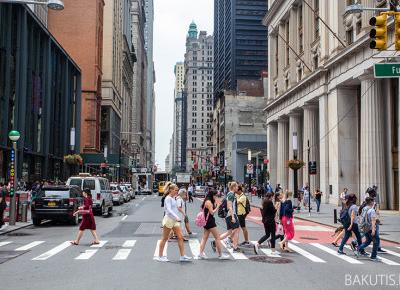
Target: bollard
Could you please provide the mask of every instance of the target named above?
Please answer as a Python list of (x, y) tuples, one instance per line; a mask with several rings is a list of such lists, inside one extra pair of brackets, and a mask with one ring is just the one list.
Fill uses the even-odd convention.
[(337, 209), (334, 209), (334, 224), (337, 224)]
[(28, 205), (27, 203), (23, 203), (22, 206), (21, 218), (21, 222), (27, 222)]

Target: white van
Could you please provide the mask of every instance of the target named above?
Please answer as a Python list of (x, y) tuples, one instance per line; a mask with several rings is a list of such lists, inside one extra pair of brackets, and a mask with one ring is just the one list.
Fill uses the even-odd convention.
[(87, 173), (81, 173), (77, 176), (70, 177), (67, 181), (67, 185), (74, 185), (78, 186), (83, 190), (88, 187), (91, 191), (93, 203), (93, 209), (94, 213), (99, 214), (106, 216), (113, 210), (113, 200), (108, 179), (102, 177), (92, 176)]

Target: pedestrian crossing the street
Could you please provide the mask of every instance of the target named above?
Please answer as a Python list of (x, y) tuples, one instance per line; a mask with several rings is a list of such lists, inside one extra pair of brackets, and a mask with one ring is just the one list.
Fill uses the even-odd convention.
[[(12, 241), (6, 241), (0, 242), (1, 251), (11, 251), (22, 252), (24, 251), (32, 253), (29, 259), (33, 261), (46, 261), (54, 259), (59, 255), (70, 258), (74, 260), (83, 260), (90, 261), (95, 260), (98, 255), (104, 258), (105, 251), (110, 254), (105, 256), (112, 261), (123, 261), (135, 259), (135, 255), (143, 256), (143, 249), (150, 249), (148, 240), (131, 240), (121, 240), (115, 241), (101, 240), (99, 244), (93, 245), (87, 248), (83, 245), (71, 247), (71, 241), (65, 241), (54, 244), (44, 241), (30, 241), (25, 244), (18, 244)], [(356, 257), (352, 252), (349, 246), (346, 246), (347, 255), (341, 255), (337, 253), (337, 249), (325, 244), (318, 243), (302, 244), (294, 240), (289, 242), (289, 246), (294, 252), (289, 254), (284, 252), (276, 254), (269, 248), (261, 247), (259, 255), (263, 255), (273, 259), (287, 258), (291, 259), (295, 262), (324, 264), (337, 263), (344, 263), (352, 265), (369, 265), (371, 262), (368, 257)], [(386, 254), (379, 254), (380, 263), (387, 266), (396, 267), (400, 267), (400, 254), (399, 247), (385, 247)], [(247, 262), (255, 255), (250, 247), (241, 252), (234, 252), (231, 247), (222, 241), (223, 252), (228, 253), (232, 260)], [(186, 253), (196, 259), (200, 253), (200, 240), (191, 237), (185, 245)], [(167, 242), (164, 248), (163, 256), (168, 256), (168, 249), (172, 247), (173, 254), (178, 253), (177, 242)], [(160, 240), (156, 240), (153, 245), (154, 252), (153, 257), (158, 257), (160, 244)], [(211, 250), (208, 243), (205, 251), (210, 257), (217, 256)], [(16, 259), (23, 259), (26, 255), (21, 255)], [(253, 245), (257, 241), (252, 241)], [(372, 250), (370, 246), (368, 249)]]

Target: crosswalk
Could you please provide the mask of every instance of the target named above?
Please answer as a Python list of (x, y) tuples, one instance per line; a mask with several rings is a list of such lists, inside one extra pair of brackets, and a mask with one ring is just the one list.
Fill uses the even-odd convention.
[[(87, 248), (79, 246), (80, 253), (72, 249), (77, 247), (72, 246), (70, 241), (63, 241), (58, 244), (49, 246), (50, 243), (43, 241), (30, 241), (25, 244), (17, 243), (13, 241), (4, 241), (0, 242), (0, 256), (2, 250), (20, 252), (25, 251), (33, 253), (29, 258), (32, 261), (47, 261), (53, 259), (58, 255), (65, 253), (74, 260), (93, 260), (100, 252), (104, 252), (107, 249), (111, 253), (111, 261), (125, 261), (131, 259), (135, 259), (135, 254), (140, 253), (143, 257), (143, 249), (149, 249), (148, 245), (149, 240), (121, 240), (115, 241), (101, 240), (99, 244), (93, 245)], [(346, 250), (348, 250), (348, 255), (339, 255), (336, 248), (319, 243), (301, 244), (294, 240), (288, 243), (294, 253), (289, 254), (283, 253), (272, 253), (271, 249), (261, 247), (259, 254), (278, 259), (283, 257), (292, 259), (296, 262), (304, 262), (325, 264), (332, 263), (345, 263), (353, 265), (367, 265), (372, 262), (366, 257), (358, 258), (352, 254), (350, 247), (346, 246)], [(400, 247), (385, 248), (386, 254), (379, 256), (382, 264), (394, 267), (400, 267)], [(228, 253), (232, 260), (243, 261), (250, 260), (255, 255), (251, 247), (242, 252), (236, 252), (222, 241), (223, 251)], [(197, 238), (192, 238), (185, 244), (186, 252), (194, 257), (198, 257), (200, 253), (200, 242)], [(177, 243), (171, 242), (165, 244), (163, 255), (167, 257), (169, 248), (172, 246), (177, 253)], [(154, 251), (153, 258), (159, 256), (160, 241), (154, 241)], [(210, 251), (209, 244), (206, 247), (206, 252), (210, 252), (210, 256), (216, 256)], [(17, 259), (23, 259), (23, 255)], [(257, 241), (252, 241), (253, 245)], [(106, 246), (111, 243), (110, 247)]]

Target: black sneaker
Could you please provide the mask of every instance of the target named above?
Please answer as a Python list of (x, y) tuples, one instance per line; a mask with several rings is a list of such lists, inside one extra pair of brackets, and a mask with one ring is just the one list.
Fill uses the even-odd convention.
[(216, 252), (216, 244), (214, 240), (212, 242), (211, 240), (211, 245), (213, 252)]
[(377, 252), (382, 253), (387, 253), (387, 251), (382, 249), (383, 248), (378, 248)]
[(354, 241), (353, 240), (350, 244), (350, 246), (353, 252), (357, 251), (356, 250), (357, 243)]
[(340, 255), (346, 255), (346, 253), (341, 250), (339, 250), (336, 252)]
[(241, 253), (242, 251), (238, 248), (232, 250), (234, 251), (232, 252), (237, 253)]

